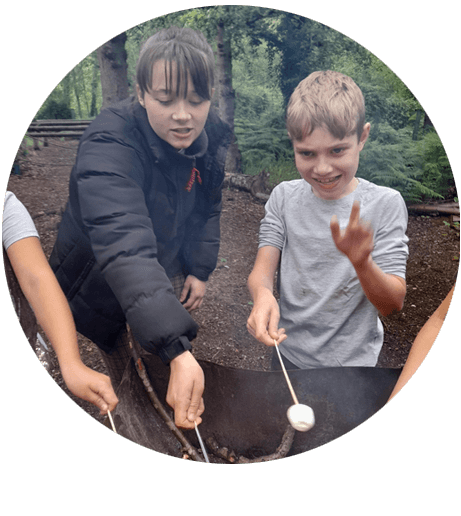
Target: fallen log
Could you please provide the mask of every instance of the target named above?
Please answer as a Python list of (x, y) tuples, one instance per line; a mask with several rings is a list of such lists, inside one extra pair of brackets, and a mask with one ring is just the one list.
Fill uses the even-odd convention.
[(79, 138), (83, 135), (84, 129), (80, 131), (56, 130), (36, 131), (38, 132), (32, 131), (27, 133), (30, 137), (35, 138)]
[(256, 198), (266, 202), (268, 199), (271, 188), (269, 184), (269, 173), (264, 170), (258, 175), (252, 175), (232, 173), (226, 172), (225, 175), (223, 187), (226, 188), (234, 188), (251, 193)]
[(72, 138), (80, 138), (85, 130), (90, 124), (92, 120), (38, 120), (31, 123), (26, 134), (33, 138), (63, 137)]
[(40, 125), (69, 125), (88, 124), (93, 121), (90, 119), (41, 119), (37, 120), (31, 121), (31, 125), (35, 126)]
[(412, 205), (408, 206), (408, 210), (410, 211), (426, 213), (437, 213), (447, 215), (460, 215), (459, 203), (447, 203), (445, 204), (424, 204)]
[(45, 131), (52, 129), (60, 130), (85, 129), (88, 127), (89, 123), (79, 121), (74, 123), (68, 124), (70, 123), (48, 123), (44, 124), (38, 123), (33, 123), (29, 126), (28, 131), (33, 132)]

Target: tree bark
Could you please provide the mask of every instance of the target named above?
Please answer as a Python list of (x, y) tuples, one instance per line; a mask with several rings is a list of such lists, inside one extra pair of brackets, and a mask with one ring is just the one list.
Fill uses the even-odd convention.
[(460, 215), (459, 203), (450, 203), (448, 204), (435, 204), (431, 205), (427, 204), (412, 205), (408, 206), (408, 210), (410, 211), (428, 213), (437, 213), (447, 215)]
[(220, 116), (234, 131), (235, 96), (235, 93), (232, 87), (232, 58), (230, 41), (225, 32), (224, 21), (218, 21), (217, 44), (217, 61), (218, 95), (218, 107)]
[(234, 188), (252, 193), (252, 196), (263, 201), (268, 201), (271, 188), (269, 183), (270, 175), (264, 169), (260, 174), (256, 176), (239, 173), (231, 173), (226, 171), (223, 186), (225, 188)]
[(255, 180), (256, 176), (241, 174), (235, 174), (227, 172), (226, 171), (223, 186), (225, 188), (234, 188), (245, 191), (250, 192), (251, 186)]
[(98, 60), (97, 56), (93, 53), (93, 72), (91, 88), (91, 104), (89, 113), (89, 117), (94, 117), (97, 113), (96, 101), (97, 97), (97, 90), (98, 68)]
[(102, 109), (128, 97), (127, 56), (125, 45), (127, 37), (125, 32), (117, 36), (98, 48), (97, 52), (100, 69), (102, 92)]
[[(232, 84), (232, 55), (230, 38), (226, 34), (224, 20), (218, 21), (217, 40), (217, 78), (218, 109), (221, 119), (227, 123), (231, 128), (234, 134), (235, 96)], [(229, 173), (242, 173), (241, 162), (241, 156), (236, 139), (234, 135), (228, 150), (225, 168)]]

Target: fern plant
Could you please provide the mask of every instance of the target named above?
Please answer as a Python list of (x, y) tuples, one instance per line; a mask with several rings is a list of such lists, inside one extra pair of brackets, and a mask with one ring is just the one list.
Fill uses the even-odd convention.
[(410, 126), (398, 130), (394, 129), (388, 124), (378, 124), (374, 129), (374, 134), (367, 143), (361, 154), (358, 175), (376, 184), (393, 188), (399, 191), (407, 202), (418, 202), (426, 198), (444, 198), (424, 175), (424, 156), (418, 143), (412, 140)]
[(270, 113), (260, 117), (257, 122), (251, 122), (247, 120), (236, 120), (234, 130), (237, 137), (239, 147), (242, 157), (242, 167), (245, 174), (258, 174), (263, 168), (268, 169), (274, 166), (276, 163), (290, 160), (291, 148), (292, 147), (285, 128), (283, 116), (279, 113)]

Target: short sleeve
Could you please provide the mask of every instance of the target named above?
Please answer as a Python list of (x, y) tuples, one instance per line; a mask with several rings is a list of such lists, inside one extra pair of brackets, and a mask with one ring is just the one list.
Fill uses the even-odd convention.
[(283, 215), (284, 211), (283, 207), (284, 203), (283, 182), (273, 190), (265, 206), (265, 215), (260, 224), (259, 239), (259, 248), (266, 246), (271, 246), (283, 250), (286, 234), (286, 227)]
[(372, 255), (375, 262), (381, 269), (384, 273), (396, 275), (405, 279), (406, 273), (406, 265), (409, 253), (408, 244), (408, 238), (406, 234), (408, 221), (408, 212), (404, 201), (400, 193), (394, 191), (394, 195), (390, 195), (382, 204), (381, 219), (380, 224), (375, 233), (375, 247)]
[(25, 207), (16, 197), (12, 192), (7, 192), (5, 198), (2, 228), (2, 240), (5, 251), (14, 243), (22, 239), (30, 237), (35, 237), (40, 238), (32, 219), (29, 213)]

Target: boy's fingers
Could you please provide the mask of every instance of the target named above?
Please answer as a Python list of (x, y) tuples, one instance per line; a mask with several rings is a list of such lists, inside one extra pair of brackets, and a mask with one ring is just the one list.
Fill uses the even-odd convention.
[[(285, 333), (285, 329), (283, 328), (279, 328), (277, 332), (277, 335), (273, 337), (273, 341), (275, 340), (279, 344), (283, 342), (287, 337)], [(272, 344), (274, 345), (275, 343), (273, 342)]]
[(360, 217), (360, 202), (356, 200), (353, 204), (352, 207), (350, 216), (349, 220), (349, 224), (358, 222)]
[(271, 339), (277, 339), (279, 335), (279, 328), (278, 328), (280, 317), (278, 313), (271, 312), (268, 327), (268, 333)]
[(280, 344), (281, 343), (288, 337), (286, 336), (288, 335), (284, 334), (280, 336), (279, 339), (278, 343)]
[(336, 241), (340, 235), (340, 228), (337, 216), (333, 215), (330, 221), (330, 228), (332, 236), (334, 241)]

